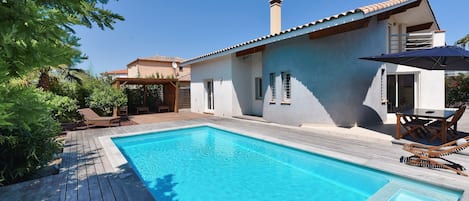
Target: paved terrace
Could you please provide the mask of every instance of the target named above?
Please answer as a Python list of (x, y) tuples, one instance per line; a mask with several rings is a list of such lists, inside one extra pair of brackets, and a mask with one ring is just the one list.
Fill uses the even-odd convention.
[[(138, 178), (127, 164), (120, 166), (116, 171), (111, 164), (112, 157), (107, 156), (99, 138), (103, 136), (116, 135), (194, 125), (198, 125), (207, 123), (239, 132), (255, 137), (274, 141), (278, 143), (292, 145), (302, 149), (324, 154), (344, 160), (383, 170), (415, 179), (454, 188), (461, 189), (466, 192), (462, 200), (469, 200), (469, 191), (468, 178), (443, 170), (432, 170), (425, 168), (413, 167), (399, 163), (399, 156), (409, 154), (402, 150), (400, 145), (391, 143), (388, 137), (378, 136), (356, 137), (353, 132), (348, 133), (332, 134), (334, 130), (326, 132), (314, 129), (283, 126), (274, 124), (208, 116), (205, 115), (178, 121), (168, 121), (152, 124), (146, 124), (69, 132), (66, 137), (66, 142), (60, 174), (0, 188), (0, 200), (151, 200), (152, 198)], [(464, 166), (469, 167), (469, 155), (450, 155), (446, 158), (460, 163)], [(144, 119), (159, 118), (156, 116), (147, 115)]]

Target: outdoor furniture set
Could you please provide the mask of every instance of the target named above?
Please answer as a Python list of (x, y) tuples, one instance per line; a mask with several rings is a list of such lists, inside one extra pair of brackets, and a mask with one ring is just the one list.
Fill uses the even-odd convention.
[[(468, 176), (467, 174), (463, 172), (465, 168), (459, 164), (444, 158), (443, 157), (462, 151), (464, 149), (469, 147), (469, 136), (464, 137), (447, 143), (448, 135), (454, 139), (459, 137), (457, 130), (457, 123), (465, 112), (467, 106), (463, 105), (456, 110), (436, 110), (414, 109), (402, 112), (403, 113), (396, 113), (397, 117), (396, 138), (399, 139), (405, 135), (409, 135), (416, 139), (426, 135), (430, 135), (432, 141), (438, 138), (444, 144), (437, 146), (430, 146), (417, 143), (411, 143), (402, 145), (404, 150), (409, 152), (414, 155), (407, 157), (401, 156), (400, 162), (413, 166), (426, 167), (431, 169), (436, 168), (440, 168), (453, 171), (459, 175)], [(401, 126), (407, 131), (401, 135), (400, 128)]]
[[(466, 106), (462, 104), (457, 110), (451, 109), (437, 110), (421, 109), (417, 108), (401, 112), (396, 113), (397, 118), (396, 129), (396, 134), (395, 138), (400, 139), (406, 135), (409, 135), (416, 140), (420, 138), (427, 137), (431, 137), (431, 141), (438, 139), (443, 143), (447, 142), (449, 137), (455, 138), (458, 137), (457, 128), (457, 124), (460, 119), (466, 110)], [(401, 126), (405, 129), (405, 133), (401, 133)]]
[[(462, 172), (465, 167), (441, 157), (458, 152), (465, 148), (469, 147), (469, 136), (446, 143), (448, 140), (448, 134), (454, 138), (458, 138), (457, 127), (457, 123), (465, 111), (466, 106), (462, 106), (455, 110), (447, 110), (449, 109), (440, 110), (414, 109), (397, 113), (396, 135), (395, 138), (400, 139), (405, 135), (409, 135), (415, 139), (430, 134), (431, 140), (440, 139), (443, 144), (439, 146), (430, 146), (414, 143), (404, 145), (403, 149), (412, 153), (413, 155), (409, 157), (401, 157), (401, 162), (411, 165), (432, 168), (442, 168), (454, 171), (459, 175), (469, 176)], [(463, 48), (455, 46), (443, 46), (424, 49), (387, 54), (377, 56), (365, 57), (359, 58), (361, 59), (384, 62), (408, 66), (430, 70), (469, 70), (469, 52)], [(406, 130), (405, 134), (400, 132), (401, 125)]]

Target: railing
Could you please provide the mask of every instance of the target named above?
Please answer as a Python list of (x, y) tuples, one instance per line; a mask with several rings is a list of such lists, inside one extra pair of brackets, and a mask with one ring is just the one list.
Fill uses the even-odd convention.
[(392, 34), (390, 38), (389, 45), (390, 43), (390, 53), (394, 53), (415, 50), (432, 48), (433, 46), (433, 33), (409, 33), (407, 34)]

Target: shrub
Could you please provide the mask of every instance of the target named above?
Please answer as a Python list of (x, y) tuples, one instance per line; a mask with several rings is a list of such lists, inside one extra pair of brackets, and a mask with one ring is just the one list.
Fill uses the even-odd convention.
[(89, 104), (91, 108), (96, 109), (98, 113), (100, 113), (104, 115), (110, 115), (115, 107), (119, 107), (125, 105), (127, 102), (127, 97), (123, 91), (113, 88), (109, 85), (104, 85), (99, 88), (95, 88), (89, 98)]
[(23, 180), (34, 173), (39, 167), (45, 164), (52, 159), (53, 155), (58, 149), (60, 144), (54, 140), (60, 131), (60, 125), (51, 115), (52, 108), (45, 100), (46, 94), (40, 90), (31, 87), (13, 86), (6, 84), (0, 84), (0, 92), (3, 96), (0, 96), (0, 116), (3, 116), (0, 120), (0, 185), (14, 183)]
[(459, 74), (458, 76), (451, 77), (447, 77), (446, 80), (446, 86), (447, 104), (451, 106), (452, 105), (464, 102), (468, 102), (469, 100), (469, 76), (463, 74)]
[(52, 116), (61, 123), (66, 123), (75, 122), (79, 120), (81, 118), (78, 112), (77, 113), (78, 107), (78, 101), (69, 97), (56, 95), (52, 93), (45, 93), (45, 100), (52, 108)]

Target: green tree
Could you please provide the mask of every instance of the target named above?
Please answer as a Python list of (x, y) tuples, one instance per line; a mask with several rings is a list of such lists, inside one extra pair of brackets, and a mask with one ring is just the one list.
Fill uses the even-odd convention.
[(464, 37), (460, 39), (456, 42), (456, 44), (462, 46), (464, 49), (469, 42), (469, 34)]
[(446, 77), (446, 86), (447, 104), (450, 106), (457, 104), (460, 104), (469, 101), (469, 76), (461, 73), (457, 76)]
[(73, 68), (69, 66), (63, 65), (61, 65), (57, 67), (52, 67), (40, 68), (39, 72), (39, 76), (37, 86), (45, 90), (45, 91), (49, 91), (51, 86), (51, 82), (58, 82), (61, 80), (76, 82), (81, 85), (82, 79), (81, 77), (85, 75), (86, 73), (83, 69), (75, 68)]
[[(101, 5), (106, 4), (109, 0), (78, 0), (74, 1), (62, 0), (1, 0), (0, 6), (0, 84), (7, 83), (13, 78), (21, 77), (35, 70), (42, 72), (41, 74), (46, 75), (52, 67), (67, 66), (71, 66), (85, 57), (82, 54), (78, 49), (79, 43), (72, 26), (85, 26), (90, 28), (95, 25), (102, 29), (108, 28), (113, 30), (113, 24), (118, 20), (123, 20), (122, 16), (105, 9)], [(4, 107), (0, 107), (0, 114), (5, 113)], [(45, 81), (48, 76), (43, 76), (40, 82)], [(4, 124), (8, 122), (0, 122), (0, 124)]]
[(46, 68), (63, 65), (71, 66), (75, 62), (80, 61), (83, 57), (81, 53), (77, 48), (79, 39), (74, 35), (75, 31), (70, 27), (79, 25), (89, 27), (95, 24), (102, 29), (107, 28), (113, 29), (112, 24), (119, 20), (123, 20), (123, 17), (108, 10), (99, 7), (99, 3), (107, 3), (107, 0), (78, 0), (74, 1), (60, 0), (1, 0), (0, 5), (0, 50), (0, 83), (12, 77), (19, 77), (29, 72), (35, 68)]
[(73, 123), (77, 122), (81, 118), (78, 112), (77, 113), (78, 107), (78, 101), (67, 96), (61, 96), (50, 92), (46, 92), (44, 93), (45, 97), (45, 101), (50, 105), (52, 112), (52, 116), (53, 118), (61, 123)]
[(112, 114), (114, 108), (122, 106), (126, 104), (127, 104), (127, 97), (123, 90), (119, 90), (114, 88), (110, 85), (108, 84), (104, 81), (103, 80), (101, 85), (94, 88), (92, 93), (89, 97), (89, 106), (94, 109), (97, 109), (98, 112), (104, 115), (108, 115)]
[[(54, 140), (60, 130), (58, 121), (64, 114), (74, 110), (74, 101), (66, 98), (50, 96), (41, 89), (37, 89), (28, 82), (19, 82), (18, 79), (30, 74), (35, 71), (44, 75), (39, 83), (50, 80), (47, 76), (56, 71), (57, 68), (64, 67), (64, 72), (71, 72), (69, 67), (85, 58), (79, 49), (79, 39), (71, 27), (78, 26), (91, 27), (95, 25), (102, 29), (113, 29), (112, 25), (124, 17), (102, 8), (109, 0), (0, 0), (0, 95), (0, 146), (0, 185), (20, 181), (26, 176), (30, 175), (40, 166), (47, 163), (60, 144)], [(53, 106), (65, 104), (71, 107), (59, 108)]]

